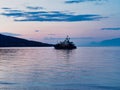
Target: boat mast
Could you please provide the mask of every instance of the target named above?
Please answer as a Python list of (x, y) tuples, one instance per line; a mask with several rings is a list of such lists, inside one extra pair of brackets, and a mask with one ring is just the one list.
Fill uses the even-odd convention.
[(66, 36), (65, 42), (69, 42), (70, 40), (69, 36), (67, 34), (67, 38)]

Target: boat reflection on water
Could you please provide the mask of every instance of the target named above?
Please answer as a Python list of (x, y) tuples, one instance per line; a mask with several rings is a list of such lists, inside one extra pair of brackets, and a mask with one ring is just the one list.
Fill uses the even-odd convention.
[(67, 50), (72, 49), (76, 49), (77, 48), (73, 42), (70, 42), (70, 39), (68, 35), (65, 40), (62, 42), (60, 42), (55, 45), (54, 44), (55, 49), (69, 49)]

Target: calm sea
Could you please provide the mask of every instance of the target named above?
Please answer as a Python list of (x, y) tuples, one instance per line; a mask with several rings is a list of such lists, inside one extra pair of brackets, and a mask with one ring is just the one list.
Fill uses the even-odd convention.
[(43, 48), (0, 48), (0, 90), (120, 90), (120, 47), (79, 47), (78, 49), (74, 50), (55, 50), (54, 48), (50, 47), (45, 48), (41, 47)]

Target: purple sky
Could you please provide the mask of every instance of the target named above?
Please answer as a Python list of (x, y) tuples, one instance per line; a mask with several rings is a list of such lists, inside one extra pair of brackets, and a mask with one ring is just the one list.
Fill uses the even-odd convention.
[(0, 33), (7, 35), (24, 38), (29, 39), (46, 42), (53, 43), (55, 43), (60, 40), (64, 38), (68, 35), (71, 37), (74, 42), (81, 44), (83, 44), (94, 41), (99, 41), (107, 39), (116, 38), (120, 37), (120, 9), (119, 11), (120, 5), (120, 0), (50, 0), (52, 1), (40, 0), (37, 1), (33, 0), (23, 0), (17, 1), (19, 0), (12, 0), (10, 3), (10, 0), (1, 0), (0, 3)]

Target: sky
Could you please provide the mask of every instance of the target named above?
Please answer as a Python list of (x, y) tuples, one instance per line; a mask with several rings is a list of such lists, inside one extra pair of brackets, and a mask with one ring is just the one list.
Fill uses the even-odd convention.
[(0, 33), (6, 35), (23, 38), (31, 40), (40, 41), (50, 43), (55, 43), (63, 39), (68, 35), (71, 37), (72, 41), (73, 41), (78, 44), (84, 44), (95, 41), (100, 41), (108, 39), (116, 38), (120, 38), (120, 9), (119, 11), (120, 5), (120, 0), (48, 0), (0, 0)]

